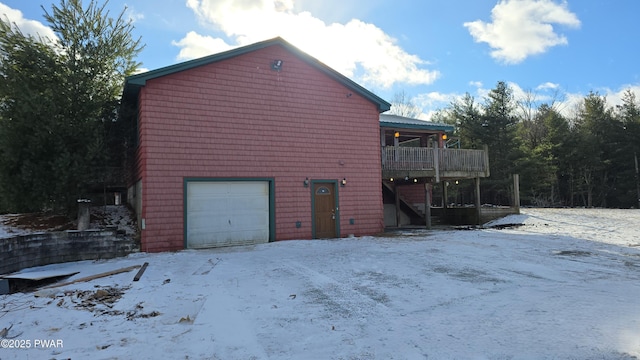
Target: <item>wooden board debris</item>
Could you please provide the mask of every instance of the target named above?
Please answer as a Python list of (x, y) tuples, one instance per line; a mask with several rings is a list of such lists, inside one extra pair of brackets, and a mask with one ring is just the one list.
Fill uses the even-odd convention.
[(133, 280), (134, 281), (139, 281), (139, 280), (142, 276), (144, 272), (149, 264), (148, 262), (145, 262), (142, 266), (138, 272), (135, 276)]
[(26, 280), (39, 281), (52, 278), (63, 277), (68, 277), (79, 273), (78, 271), (60, 270), (46, 270), (44, 271), (38, 271), (30, 272), (16, 273), (5, 275), (0, 276), (0, 278), (9, 279), (17, 279)]
[(128, 272), (141, 267), (140, 265), (136, 265), (127, 267), (115, 270), (94, 275), (78, 279), (68, 282), (53, 285), (42, 288), (47, 289), (53, 288), (60, 287), (81, 282), (85, 282), (100, 278), (109, 276), (121, 273)]
[(10, 274), (0, 276), (0, 295), (13, 293), (23, 291), (29, 291), (44, 286), (57, 282), (79, 273), (78, 271), (62, 270), (30, 271)]

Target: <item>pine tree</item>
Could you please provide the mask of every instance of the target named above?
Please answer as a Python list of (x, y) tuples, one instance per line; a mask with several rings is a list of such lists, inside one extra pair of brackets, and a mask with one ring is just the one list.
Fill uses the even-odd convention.
[(623, 207), (631, 207), (640, 208), (640, 182), (638, 165), (638, 157), (640, 154), (640, 144), (637, 139), (640, 139), (640, 102), (637, 101), (635, 94), (629, 89), (623, 94), (622, 101), (622, 105), (618, 105), (615, 113), (615, 117), (622, 129), (619, 135), (617, 150), (615, 154), (614, 163), (618, 165), (618, 182), (617, 191), (615, 195), (616, 205)]
[(597, 206), (607, 206), (607, 195), (614, 185), (615, 178), (611, 170), (612, 159), (611, 155), (616, 144), (611, 142), (614, 134), (618, 134), (620, 126), (615, 126), (613, 122), (612, 109), (607, 106), (606, 98), (596, 93), (591, 92), (584, 99), (579, 109), (577, 118), (575, 122), (576, 149), (574, 161), (577, 167), (577, 186), (581, 191), (584, 206), (590, 207)]
[(503, 81), (499, 81), (494, 89), (489, 92), (484, 106), (482, 140), (484, 144), (488, 145), (489, 153), (489, 161), (491, 168), (491, 177), (485, 181), (485, 187), (484, 192), (492, 196), (492, 204), (510, 204), (510, 176), (517, 171), (517, 160), (522, 156), (516, 135), (516, 127), (518, 120), (514, 114), (515, 106), (512, 89)]
[(61, 0), (59, 7), (53, 4), (51, 13), (45, 11), (45, 18), (58, 38), (47, 41), (22, 34), (16, 26), (0, 19), (0, 74), (4, 80), (0, 88), (0, 188), (5, 210), (22, 211), (54, 210), (72, 212), (77, 198), (86, 196), (97, 181), (107, 176), (106, 172), (114, 159), (107, 145), (114, 139), (106, 137), (116, 121), (119, 98), (124, 77), (133, 73), (138, 65), (133, 59), (141, 50), (140, 39), (134, 40), (132, 36), (133, 24), (124, 18), (124, 11), (115, 19), (110, 17), (105, 5), (92, 0), (85, 8), (81, 0)]
[(453, 123), (456, 127), (458, 136), (460, 136), (463, 148), (480, 149), (485, 145), (483, 134), (484, 134), (483, 120), (482, 117), (481, 110), (473, 97), (468, 92), (460, 99), (462, 100), (451, 102), (450, 112)]

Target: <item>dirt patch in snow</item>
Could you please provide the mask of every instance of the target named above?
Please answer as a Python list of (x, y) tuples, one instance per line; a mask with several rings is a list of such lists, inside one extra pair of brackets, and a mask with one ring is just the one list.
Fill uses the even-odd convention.
[[(77, 219), (72, 219), (66, 216), (48, 213), (41, 213), (13, 214), (0, 215), (0, 237), (6, 237), (37, 232), (47, 232), (71, 230), (77, 229)], [(114, 227), (125, 232), (128, 235), (135, 235), (137, 231), (137, 227), (135, 219), (135, 215), (131, 209), (125, 206), (107, 205), (109, 206), (95, 206), (90, 209), (90, 229), (96, 229)]]
[(93, 311), (99, 306), (105, 306), (109, 308), (113, 307), (113, 304), (119, 300), (130, 287), (113, 287), (109, 286), (109, 287), (100, 288), (94, 291), (91, 290), (79, 291), (78, 290), (64, 293), (72, 298), (79, 299), (79, 302), (72, 300), (76, 304), (75, 308)]
[(7, 227), (34, 232), (41, 231), (61, 231), (73, 229), (75, 225), (67, 216), (44, 213), (29, 213), (25, 214), (17, 214), (5, 215), (2, 224)]
[(587, 251), (573, 250), (564, 250), (562, 251), (557, 251), (553, 253), (556, 255), (561, 256), (582, 257), (587, 257), (592, 255), (592, 253)]
[(507, 229), (517, 228), (526, 225), (522, 223), (506, 223), (504, 224), (500, 224), (490, 225), (484, 226), (487, 228), (494, 229), (498, 230)]
[(48, 304), (54, 303), (59, 307), (63, 307), (67, 308), (72, 307), (79, 310), (85, 310), (94, 313), (94, 316), (101, 316), (105, 315), (114, 316), (125, 316), (126, 320), (131, 320), (141, 318), (149, 318), (159, 316), (161, 313), (157, 311), (144, 312), (144, 302), (140, 302), (132, 309), (128, 310), (116, 309), (116, 304), (132, 286), (116, 286), (97, 287), (96, 290), (71, 290), (63, 292), (62, 294), (54, 295)]

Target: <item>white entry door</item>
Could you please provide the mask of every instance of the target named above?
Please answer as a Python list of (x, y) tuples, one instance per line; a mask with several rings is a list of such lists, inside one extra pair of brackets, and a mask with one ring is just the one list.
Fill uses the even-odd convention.
[(269, 242), (269, 183), (265, 181), (188, 181), (187, 185), (186, 218), (186, 238), (187, 248), (201, 248), (237, 245), (248, 245)]

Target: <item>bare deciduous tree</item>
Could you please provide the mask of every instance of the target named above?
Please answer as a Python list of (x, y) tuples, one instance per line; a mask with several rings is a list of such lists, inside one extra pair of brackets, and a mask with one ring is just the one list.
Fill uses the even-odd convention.
[(401, 116), (409, 118), (417, 118), (421, 114), (421, 110), (413, 101), (403, 90), (395, 94), (393, 99), (391, 108), (389, 114)]

